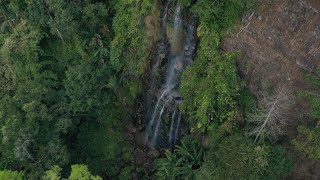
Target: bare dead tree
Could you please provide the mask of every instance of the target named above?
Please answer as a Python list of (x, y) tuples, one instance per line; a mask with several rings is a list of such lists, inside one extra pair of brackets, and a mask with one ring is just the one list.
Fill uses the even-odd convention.
[(247, 121), (252, 125), (248, 131), (248, 135), (255, 136), (255, 142), (258, 140), (264, 140), (267, 138), (272, 141), (276, 140), (280, 135), (284, 134), (285, 127), (288, 125), (289, 121), (288, 110), (292, 108), (291, 94), (288, 87), (284, 87), (278, 91), (272, 96), (267, 96), (263, 97), (261, 102), (258, 108), (251, 113), (248, 114)]

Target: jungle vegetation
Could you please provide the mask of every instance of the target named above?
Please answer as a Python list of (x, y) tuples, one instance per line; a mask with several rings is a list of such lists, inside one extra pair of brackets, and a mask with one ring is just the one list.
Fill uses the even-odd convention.
[[(146, 37), (144, 17), (157, 13), (153, 0), (71, 0), (67, 1), (53, 0), (2, 0), (0, 4), (0, 114), (0, 179), (45, 179), (50, 180), (69, 179), (73, 180), (85, 179), (151, 179), (280, 179), (292, 173), (293, 161), (287, 146), (292, 146), (298, 152), (312, 159), (320, 160), (320, 101), (318, 92), (301, 92), (300, 96), (308, 99), (311, 107), (310, 118), (315, 120), (308, 125), (302, 125), (298, 127), (299, 136), (284, 144), (267, 138), (269, 132), (263, 129), (264, 136), (259, 136), (259, 141), (253, 136), (248, 135), (246, 128), (235, 121), (243, 112), (251, 113), (258, 108), (255, 97), (250, 93), (238, 74), (235, 61), (240, 52), (222, 53), (219, 48), (221, 40), (240, 20), (241, 16), (255, 8), (255, 0), (178, 0), (182, 6), (197, 15), (199, 22), (197, 33), (199, 42), (193, 65), (182, 74), (181, 93), (184, 98), (181, 109), (188, 120), (190, 132), (173, 151), (167, 151), (163, 157), (154, 160), (155, 169), (153, 173), (143, 167), (138, 167), (134, 162), (134, 147), (125, 139), (124, 130), (128, 120), (134, 116), (137, 102), (144, 92), (144, 78), (147, 72), (153, 42)], [(306, 75), (306, 80), (316, 87), (320, 85), (319, 73)], [(245, 120), (245, 126), (252, 129), (259, 125)]]

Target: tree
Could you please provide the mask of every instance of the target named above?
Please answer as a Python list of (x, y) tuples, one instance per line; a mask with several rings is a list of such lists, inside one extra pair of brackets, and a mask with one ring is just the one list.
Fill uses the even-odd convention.
[(280, 179), (291, 174), (293, 170), (293, 161), (288, 151), (284, 147), (280, 146), (269, 146), (268, 161), (268, 165), (266, 171), (264, 180), (265, 179)]
[[(310, 123), (314, 125), (313, 127), (302, 125), (298, 126), (298, 130), (299, 134), (297, 138), (293, 140), (293, 144), (299, 152), (301, 152), (308, 156), (309, 158), (316, 159), (320, 159), (320, 94), (316, 91), (305, 91), (301, 92), (302, 97), (306, 97), (309, 102), (310, 106), (310, 109), (309, 116), (316, 121)], [(306, 78), (308, 82), (312, 85), (316, 86), (316, 88), (319, 88), (320, 84), (320, 67), (317, 72), (313, 75), (309, 74), (307, 74)]]
[(121, 98), (120, 101), (124, 106), (129, 106), (133, 104), (135, 99), (140, 92), (142, 84), (139, 80), (147, 70), (148, 63), (148, 56), (152, 46), (152, 42), (149, 48), (145, 35), (144, 26), (145, 26), (143, 18), (151, 13), (153, 3), (149, 0), (139, 0), (135, 1), (116, 1), (114, 9), (116, 13), (112, 23), (112, 28), (114, 32), (114, 37), (111, 42), (110, 53), (110, 65), (117, 73), (117, 80), (121, 82), (117, 87), (117, 96)]
[[(217, 0), (213, 2), (210, 0), (197, 0), (190, 8), (199, 18), (200, 23), (197, 31), (200, 41), (194, 63), (182, 74), (181, 87), (181, 94), (184, 99), (181, 109), (189, 115), (189, 119), (194, 123), (196, 127), (202, 131), (215, 129), (224, 122), (235, 118), (237, 113), (236, 102), (241, 86), (235, 62), (236, 53), (228, 53), (221, 56), (219, 49), (220, 41), (223, 36), (225, 31), (229, 28), (240, 18), (243, 13), (255, 4), (251, 1)], [(192, 1), (183, 0), (179, 0), (185, 6), (189, 6)]]
[(218, 146), (215, 157), (211, 157), (218, 160), (215, 164), (216, 168), (214, 172), (216, 172), (215, 176), (219, 179), (226, 179), (238, 177), (236, 178), (241, 179), (254, 179), (258, 178), (260, 174), (266, 167), (268, 165), (267, 160), (267, 148), (264, 146), (256, 146), (246, 139), (240, 135), (235, 135), (228, 137), (221, 141)]
[(197, 171), (201, 166), (204, 160), (205, 154), (204, 147), (191, 138), (185, 137), (182, 141), (180, 146), (176, 146), (174, 153), (167, 151), (166, 153), (166, 157), (161, 159), (157, 161), (157, 168), (156, 177), (159, 179), (195, 179), (195, 175)]
[[(111, 3), (86, 0), (81, 3), (52, 0), (46, 1), (31, 0), (27, 2), (15, 0), (11, 1), (1, 1), (0, 15), (8, 25), (2, 23), (7, 29), (0, 37), (1, 48), (0, 73), (6, 75), (0, 78), (0, 82), (4, 82), (7, 85), (0, 85), (0, 136), (3, 142), (0, 147), (0, 168), (27, 170), (29, 179), (37, 179), (42, 175), (43, 171), (55, 165), (64, 166), (69, 163), (74, 144), (82, 144), (67, 139), (71, 136), (77, 137), (80, 131), (82, 122), (91, 121), (92, 124), (99, 122), (109, 130), (116, 134), (114, 126), (120, 118), (113, 117), (120, 111), (121, 107), (116, 105), (116, 96), (108, 86), (110, 78), (114, 75), (109, 64), (109, 44), (113, 37), (111, 30), (111, 20), (114, 14), (109, 11), (114, 7)], [(112, 140), (103, 142), (103, 146), (115, 149), (116, 143), (112, 143)], [(99, 46), (92, 43), (94, 37), (99, 37)], [(115, 154), (112, 149), (108, 154), (104, 148), (104, 155)], [(105, 137), (106, 133), (101, 130), (98, 135)], [(89, 134), (94, 134), (94, 129)], [(100, 52), (96, 57), (96, 51)], [(96, 164), (102, 162), (97, 160)]]
[(61, 170), (63, 169), (56, 165), (54, 166), (50, 169), (45, 172), (43, 177), (41, 178), (44, 180), (60, 180), (61, 178)]
[(4, 97), (1, 97), (0, 102), (2, 116), (0, 118), (2, 135), (5, 140), (2, 144), (0, 150), (2, 161), (6, 162), (5, 157), (10, 157), (10, 164), (6, 163), (1, 164), (1, 167), (12, 168), (18, 167), (27, 171), (31, 171), (29, 178), (38, 178), (44, 170), (55, 164), (64, 165), (68, 160), (67, 150), (61, 139), (62, 135), (66, 133), (71, 124), (71, 120), (65, 109), (65, 104), (66, 100), (60, 79), (59, 74), (61, 70), (53, 58), (46, 55), (51, 48), (46, 48), (42, 49), (41, 43), (46, 44), (48, 39), (40, 27), (33, 22), (28, 21), (25, 8), (27, 4), (15, 4), (17, 1), (10, 1), (12, 8), (16, 8), (15, 14), (10, 17), (15, 19), (15, 25), (11, 27), (11, 32), (7, 36), (1, 49), (1, 61), (11, 65), (12, 67), (13, 84), (16, 84), (15, 89)]
[(298, 151), (304, 153), (308, 157), (312, 159), (316, 159), (319, 160), (320, 158), (320, 128), (318, 127), (312, 128), (304, 126), (299, 126), (298, 129), (299, 135), (300, 137), (293, 140), (293, 144)]
[(0, 171), (0, 179), (3, 180), (23, 180), (24, 178), (24, 174), (22, 173), (17, 172), (17, 171), (1, 170)]
[(284, 134), (284, 129), (287, 125), (289, 120), (288, 117), (288, 111), (292, 106), (291, 98), (290, 97), (291, 95), (288, 88), (284, 87), (278, 91), (275, 95), (271, 96), (266, 96), (261, 100), (259, 109), (257, 109), (252, 112), (248, 114), (246, 121), (250, 123), (251, 127), (249, 129), (248, 134), (255, 136), (255, 142), (258, 140), (262, 141), (267, 138), (273, 141), (277, 139), (280, 135)]
[(240, 80), (237, 74), (234, 62), (234, 55), (230, 54), (224, 55), (223, 56), (211, 49), (206, 49), (210, 46), (203, 43), (210, 43), (205, 40), (200, 44), (200, 48), (198, 51), (198, 56), (193, 65), (183, 72), (181, 83), (181, 94), (184, 98), (181, 109), (189, 115), (189, 119), (194, 123), (196, 127), (203, 131), (207, 129), (211, 130), (215, 129), (225, 121), (235, 118), (236, 112), (236, 100), (240, 86)]
[[(82, 164), (76, 164), (71, 166), (71, 173), (68, 179), (71, 180), (102, 180), (102, 178), (101, 177), (92, 175), (87, 166)], [(54, 165), (56, 166), (52, 166), (51, 169), (47, 170), (42, 178), (42, 179), (47, 180), (63, 180), (66, 178), (62, 178), (61, 175), (62, 168), (58, 167), (60, 166)]]
[(157, 170), (156, 175), (157, 179), (175, 179), (181, 175), (180, 171), (179, 170), (179, 163), (178, 159), (175, 154), (168, 151), (165, 154), (166, 157), (157, 161)]
[(14, 83), (15, 83), (13, 79), (13, 68), (8, 62), (4, 62), (0, 61), (0, 75), (1, 73), (0, 82), (0, 98), (2, 98), (5, 94), (9, 94), (13, 92), (15, 86)]
[[(98, 123), (96, 122), (84, 122), (79, 126), (78, 140), (75, 144), (76, 148), (73, 153), (78, 154), (73, 161), (76, 163), (84, 163), (94, 171), (92, 171), (101, 175), (116, 176), (120, 170), (120, 167), (126, 163), (122, 156), (126, 145), (124, 141), (120, 130), (118, 126), (112, 124), (108, 124), (109, 122)], [(115, 120), (110, 119), (110, 123)], [(109, 118), (113, 118), (110, 115)]]
[(71, 173), (68, 179), (71, 180), (102, 180), (102, 178), (101, 177), (92, 175), (88, 169), (86, 165), (78, 164), (74, 165), (72, 165), (71, 168)]
[(212, 144), (206, 155), (205, 163), (201, 167), (197, 174), (197, 179), (206, 179), (210, 180), (219, 179), (250, 179), (254, 180), (263, 179), (279, 179), (290, 173), (292, 168), (292, 162), (285, 150), (281, 147), (276, 147), (264, 145), (257, 145), (250, 139), (248, 139), (240, 134), (236, 133), (236, 134), (223, 138), (216, 144)]
[(320, 94), (317, 90), (320, 86), (320, 66), (316, 72), (317, 73), (311, 74), (310, 73), (306, 75), (306, 80), (310, 85), (314, 86), (314, 90), (312, 91), (303, 91), (299, 94), (303, 97), (307, 99), (310, 105), (310, 109), (311, 108), (309, 113), (311, 118), (319, 120), (320, 118)]

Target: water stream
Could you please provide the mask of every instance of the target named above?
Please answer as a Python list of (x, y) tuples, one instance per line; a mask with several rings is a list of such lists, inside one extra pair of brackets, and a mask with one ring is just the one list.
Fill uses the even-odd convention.
[[(164, 58), (167, 57), (166, 69), (163, 73), (164, 81), (157, 91), (158, 97), (154, 104), (150, 105), (146, 121), (147, 125), (145, 133), (145, 143), (152, 148), (156, 148), (160, 146), (173, 147), (178, 141), (181, 122), (181, 113), (179, 110), (179, 106), (182, 102), (182, 98), (179, 93), (180, 75), (187, 67), (191, 65), (195, 49), (195, 36), (196, 22), (195, 18), (189, 15), (183, 15), (183, 8), (179, 5), (177, 5), (169, 1), (165, 7), (162, 20), (161, 31), (161, 38), (158, 47), (156, 61), (153, 67), (153, 72), (160, 72), (161, 64)], [(151, 86), (154, 86), (156, 80), (152, 79)], [(164, 117), (167, 117), (167, 121), (170, 121), (166, 128), (166, 122)], [(174, 11), (174, 15), (170, 16), (169, 12), (171, 12)], [(171, 28), (170, 32), (167, 30)], [(169, 23), (170, 19), (172, 23)]]

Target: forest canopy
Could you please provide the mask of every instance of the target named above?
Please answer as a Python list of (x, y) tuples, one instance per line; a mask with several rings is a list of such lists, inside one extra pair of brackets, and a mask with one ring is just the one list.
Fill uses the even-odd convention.
[[(236, 60), (241, 56), (241, 52), (224, 52), (220, 49), (223, 38), (234, 31), (243, 16), (253, 12), (257, 4), (256, 0), (179, 0), (171, 2), (155, 0), (73, 0), (69, 1), (49, 0), (5, 0), (0, 2), (0, 144), (0, 179), (44, 179), (51, 180), (68, 179), (72, 180), (83, 179), (93, 180), (108, 179), (258, 179), (281, 179), (292, 173), (294, 165), (292, 152), (316, 161), (320, 160), (320, 136), (319, 119), (320, 115), (319, 86), (320, 71), (313, 73), (306, 73), (305, 81), (314, 87), (314, 91), (300, 91), (298, 96), (306, 99), (309, 106), (309, 118), (313, 120), (307, 124), (300, 123), (296, 129), (298, 135), (293, 140), (282, 134), (271, 140), (267, 138), (275, 128), (271, 116), (278, 98), (268, 101), (272, 105), (269, 112), (250, 91), (245, 82), (239, 74)], [(175, 146), (158, 150), (148, 149), (135, 140), (142, 135), (137, 132), (146, 128), (145, 121), (149, 81), (156, 50), (161, 37), (160, 29), (167, 3), (167, 9), (182, 5), (184, 16), (196, 17), (196, 48), (192, 63), (181, 75), (180, 91), (182, 99), (180, 109), (187, 131)], [(258, 135), (248, 133), (248, 129), (258, 129)], [(174, 28), (170, 27), (174, 22), (168, 21), (168, 29), (174, 32)], [(139, 124), (137, 128), (128, 128), (132, 124)], [(132, 135), (128, 131), (136, 133)]]

